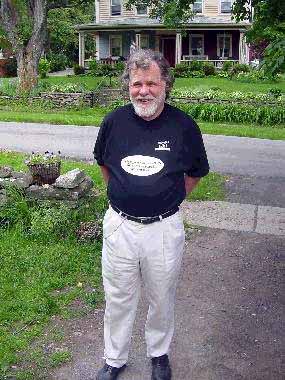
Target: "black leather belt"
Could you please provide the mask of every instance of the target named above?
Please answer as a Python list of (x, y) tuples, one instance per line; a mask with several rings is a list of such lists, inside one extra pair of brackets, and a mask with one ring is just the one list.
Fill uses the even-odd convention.
[(137, 217), (129, 215), (123, 212), (115, 206), (113, 205), (111, 205), (112, 209), (118, 213), (121, 216), (126, 219), (137, 222), (137, 223), (146, 224), (150, 224), (159, 221), (172, 215), (176, 213), (179, 209), (180, 208), (176, 207), (160, 215), (151, 217)]

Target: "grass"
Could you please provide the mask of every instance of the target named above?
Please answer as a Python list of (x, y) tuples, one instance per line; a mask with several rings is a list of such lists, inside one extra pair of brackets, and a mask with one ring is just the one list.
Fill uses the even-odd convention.
[[(71, 359), (71, 354), (64, 348), (47, 352), (43, 349), (47, 341), (58, 341), (57, 347), (63, 342), (64, 338), (58, 331), (47, 336), (45, 330), (53, 315), (70, 316), (69, 306), (73, 301), (78, 299), (90, 306), (98, 305), (102, 300), (101, 269), (101, 242), (79, 243), (72, 234), (63, 238), (54, 234), (34, 237), (26, 226), (32, 216), (32, 210), (26, 208), (23, 200), (16, 199), (10, 211), (17, 216), (19, 223), (9, 229), (0, 229), (0, 258), (1, 262), (0, 271), (0, 379), (13, 378), (19, 380), (31, 380), (37, 378), (49, 378), (44, 376), (52, 367), (59, 365)], [(101, 214), (107, 207), (104, 184), (98, 166), (85, 163), (64, 160), (62, 166), (62, 173), (77, 167), (84, 170), (95, 182), (102, 194), (91, 207), (88, 215)], [(221, 200), (224, 196), (224, 177), (215, 173), (210, 173), (208, 177), (203, 178), (191, 196), (191, 200)], [(25, 169), (24, 160), (26, 156), (20, 153), (0, 151), (0, 166), (5, 165), (12, 166), (16, 171)], [(44, 342), (34, 347), (34, 341)], [(0, 209), (0, 221), (3, 214), (3, 209)], [(96, 293), (89, 290), (96, 288)], [(16, 369), (10, 367), (16, 364)], [(26, 214), (25, 224), (23, 221)]]
[[(196, 78), (176, 78), (174, 88), (186, 88), (207, 90), (213, 87), (219, 87), (221, 91), (230, 92), (237, 91), (254, 92), (256, 93), (261, 92), (266, 93), (271, 88), (277, 88), (284, 92), (285, 92), (285, 79), (284, 76), (276, 81), (262, 81), (255, 83), (244, 83), (240, 81), (232, 79), (214, 77)], [(86, 90), (94, 90), (104, 79), (100, 77), (82, 76), (67, 76), (63, 77), (51, 76), (45, 79), (40, 79), (40, 84), (65, 84), (74, 83), (83, 85)], [(1, 78), (2, 83), (8, 83), (11, 78)], [(119, 82), (113, 79), (115, 85)]]

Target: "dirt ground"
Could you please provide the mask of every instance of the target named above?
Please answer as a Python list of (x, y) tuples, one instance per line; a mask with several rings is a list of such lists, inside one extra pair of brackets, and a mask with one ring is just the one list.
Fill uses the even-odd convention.
[[(283, 237), (210, 229), (201, 229), (190, 234), (185, 252), (182, 271), (177, 294), (176, 321), (176, 329), (170, 353), (174, 380), (284, 380), (285, 369), (282, 360), (285, 344), (283, 320), (284, 313), (284, 281), (282, 284), (282, 270), (284, 266), (285, 241)], [(63, 322), (62, 327), (69, 338), (65, 342), (65, 346), (73, 353), (73, 361), (49, 374), (51, 380), (88, 380), (95, 379), (97, 370), (103, 365), (103, 308), (89, 313), (86, 317)], [(143, 380), (150, 379), (151, 366), (145, 355), (144, 324), (147, 308), (144, 298), (140, 304), (135, 325), (128, 368), (119, 377), (123, 380)]]

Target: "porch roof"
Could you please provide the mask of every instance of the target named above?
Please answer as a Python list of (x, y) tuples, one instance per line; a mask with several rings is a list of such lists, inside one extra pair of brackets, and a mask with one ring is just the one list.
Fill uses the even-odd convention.
[[(155, 30), (159, 29), (170, 30), (157, 19), (145, 18), (133, 18), (129, 17), (127, 18), (121, 18), (117, 20), (109, 20), (103, 21), (99, 23), (93, 23), (77, 25), (74, 27), (78, 31), (93, 31), (116, 30), (127, 30), (131, 28), (132, 30), (137, 28), (143, 30), (147, 29), (151, 29)], [(243, 29), (251, 25), (248, 21), (239, 22), (238, 23), (223, 17), (209, 17), (201, 15), (198, 15), (186, 25), (186, 29), (203, 28), (215, 29), (219, 28), (228, 29)], [(181, 28), (174, 28), (171, 30), (178, 30)]]

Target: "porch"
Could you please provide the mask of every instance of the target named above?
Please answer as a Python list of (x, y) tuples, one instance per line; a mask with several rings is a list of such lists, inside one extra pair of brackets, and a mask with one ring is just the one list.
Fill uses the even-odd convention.
[[(130, 53), (132, 48), (149, 48), (161, 52), (173, 67), (177, 64), (182, 63), (187, 64), (194, 60), (212, 62), (216, 68), (220, 68), (226, 60), (235, 63), (249, 63), (249, 48), (244, 39), (244, 30), (239, 29), (225, 30), (220, 29), (196, 30), (187, 30), (186, 35), (176, 31), (160, 30), (144, 30), (140, 31), (135, 30), (113, 31), (97, 31), (92, 33), (96, 39), (96, 51), (92, 58), (97, 60), (102, 63), (111, 63), (121, 60), (126, 60)], [(79, 64), (88, 68), (88, 63), (91, 59), (85, 57), (84, 37), (86, 32), (79, 31)]]

